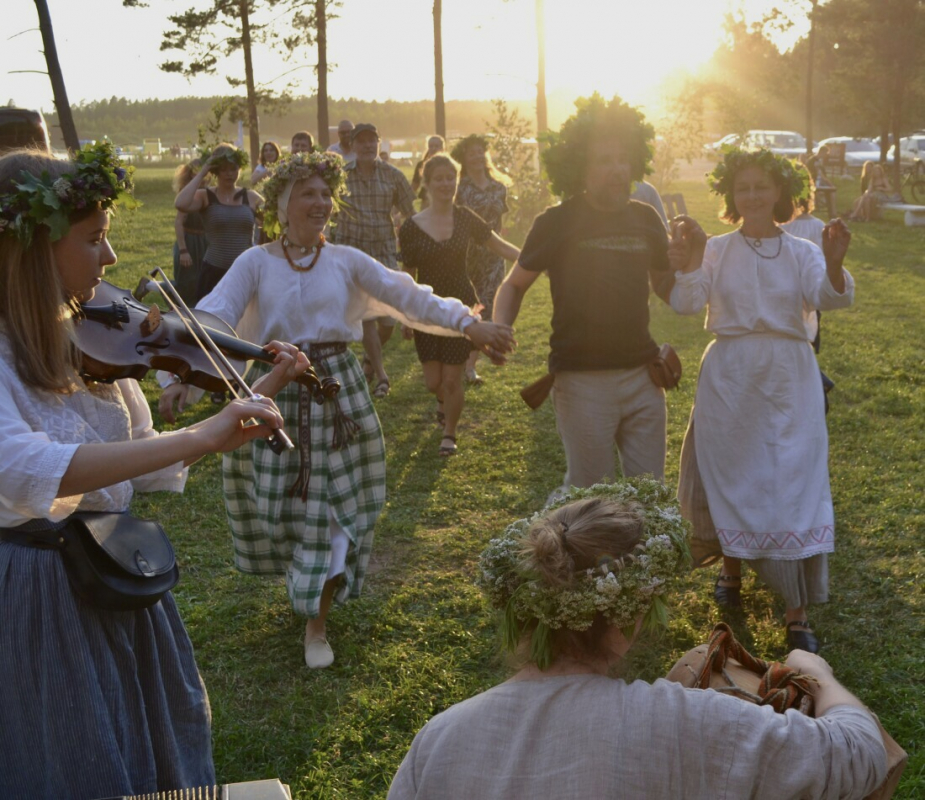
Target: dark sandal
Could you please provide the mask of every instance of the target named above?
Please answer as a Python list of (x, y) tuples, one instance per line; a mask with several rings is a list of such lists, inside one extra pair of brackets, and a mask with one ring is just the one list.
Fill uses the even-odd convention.
[[(443, 435), (440, 446), (438, 450), (438, 456), (445, 457), (455, 455), (458, 449), (455, 436)], [(447, 445), (442, 443), (448, 440), (453, 444)]]
[(377, 398), (385, 398), (390, 392), (390, 383), (388, 379), (383, 379), (378, 381), (372, 395)]
[[(741, 606), (741, 576), (721, 575), (718, 576), (714, 586), (714, 599), (717, 605), (729, 608)], [(731, 586), (721, 586), (719, 581), (733, 582), (737, 582), (739, 585)]]
[(820, 644), (817, 638), (811, 630), (793, 630), (794, 626), (806, 628), (812, 628), (811, 624), (805, 620), (795, 620), (786, 624), (786, 638), (788, 645), (791, 649), (797, 649), (804, 650), (811, 653), (818, 653), (820, 648)]

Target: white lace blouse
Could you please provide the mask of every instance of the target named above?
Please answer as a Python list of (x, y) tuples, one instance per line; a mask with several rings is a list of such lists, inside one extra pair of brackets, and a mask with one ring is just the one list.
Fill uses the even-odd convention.
[(59, 484), (80, 444), (121, 441), (156, 436), (147, 402), (136, 380), (119, 380), (114, 385), (94, 384), (88, 390), (65, 395), (35, 389), (24, 385), (16, 371), (8, 339), (0, 326), (0, 527), (13, 527), (32, 519), (47, 518), (57, 522), (77, 510), (98, 511), (125, 511), (135, 490), (144, 491), (162, 490), (183, 491), (188, 470), (177, 464), (135, 479), (80, 495), (57, 498)]

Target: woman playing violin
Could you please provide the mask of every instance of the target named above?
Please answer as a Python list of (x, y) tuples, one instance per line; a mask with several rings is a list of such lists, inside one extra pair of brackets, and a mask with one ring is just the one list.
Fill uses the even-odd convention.
[[(299, 430), (299, 448), (277, 457), (259, 442), (225, 458), (224, 477), (225, 498), (238, 568), (249, 573), (284, 574), (294, 611), (307, 618), (303, 656), (309, 668), (327, 668), (335, 658), (326, 637), (326, 620), (333, 599), (341, 603), (360, 594), (371, 552), (374, 526), (385, 501), (385, 457), (382, 433), (360, 366), (346, 343), (362, 340), (362, 320), (385, 316), (395, 317), (413, 328), (441, 335), (463, 336), (497, 360), (514, 346), (511, 328), (481, 321), (459, 300), (438, 297), (404, 273), (391, 271), (355, 248), (327, 244), (322, 233), (347, 184), (342, 159), (337, 153), (299, 153), (272, 165), (263, 187), (266, 198), (264, 229), (277, 240), (245, 252), (198, 307), (223, 319), (252, 341), (284, 335), (307, 353), (318, 372), (338, 378), (343, 388), (337, 398), (320, 405), (311, 402), (307, 392), (293, 386), (280, 394), (279, 407), (294, 437)], [(175, 384), (162, 395), (162, 410), (171, 413), (172, 403), (185, 401), (186, 388)]]
[[(3, 615), (0, 638), (0, 797), (59, 800), (129, 795), (214, 783), (208, 700), (194, 661), (191, 643), (169, 592), (153, 605), (137, 611), (107, 611), (84, 602), (72, 591), (59, 550), (40, 537), (77, 511), (126, 511), (135, 489), (183, 491), (188, 465), (207, 453), (229, 451), (282, 425), (281, 415), (270, 400), (232, 402), (214, 417), (168, 435), (156, 436), (146, 400), (134, 379), (105, 384), (81, 379), (72, 318), (75, 303), (90, 303), (106, 269), (117, 261), (108, 237), (110, 211), (117, 204), (130, 204), (131, 180), (108, 143), (82, 150), (72, 162), (56, 160), (38, 152), (14, 151), (0, 158), (0, 605)], [(258, 390), (269, 396), (308, 365), (292, 346), (274, 342), (278, 360)]]

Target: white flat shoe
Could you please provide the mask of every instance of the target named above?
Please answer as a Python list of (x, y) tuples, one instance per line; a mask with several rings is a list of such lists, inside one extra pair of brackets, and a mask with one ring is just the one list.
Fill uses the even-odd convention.
[(324, 636), (306, 640), (304, 647), (304, 655), (306, 666), (312, 669), (322, 669), (330, 666), (334, 660), (334, 652)]

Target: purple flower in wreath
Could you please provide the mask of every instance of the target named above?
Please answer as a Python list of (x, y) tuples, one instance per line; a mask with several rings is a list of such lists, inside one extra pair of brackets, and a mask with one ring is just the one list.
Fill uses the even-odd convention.
[(126, 175), (126, 170), (120, 167), (116, 167), (114, 171), (117, 179), (120, 182), (124, 180)]
[(86, 182), (81, 178), (77, 178), (72, 181), (73, 188), (81, 190), (86, 187)]

